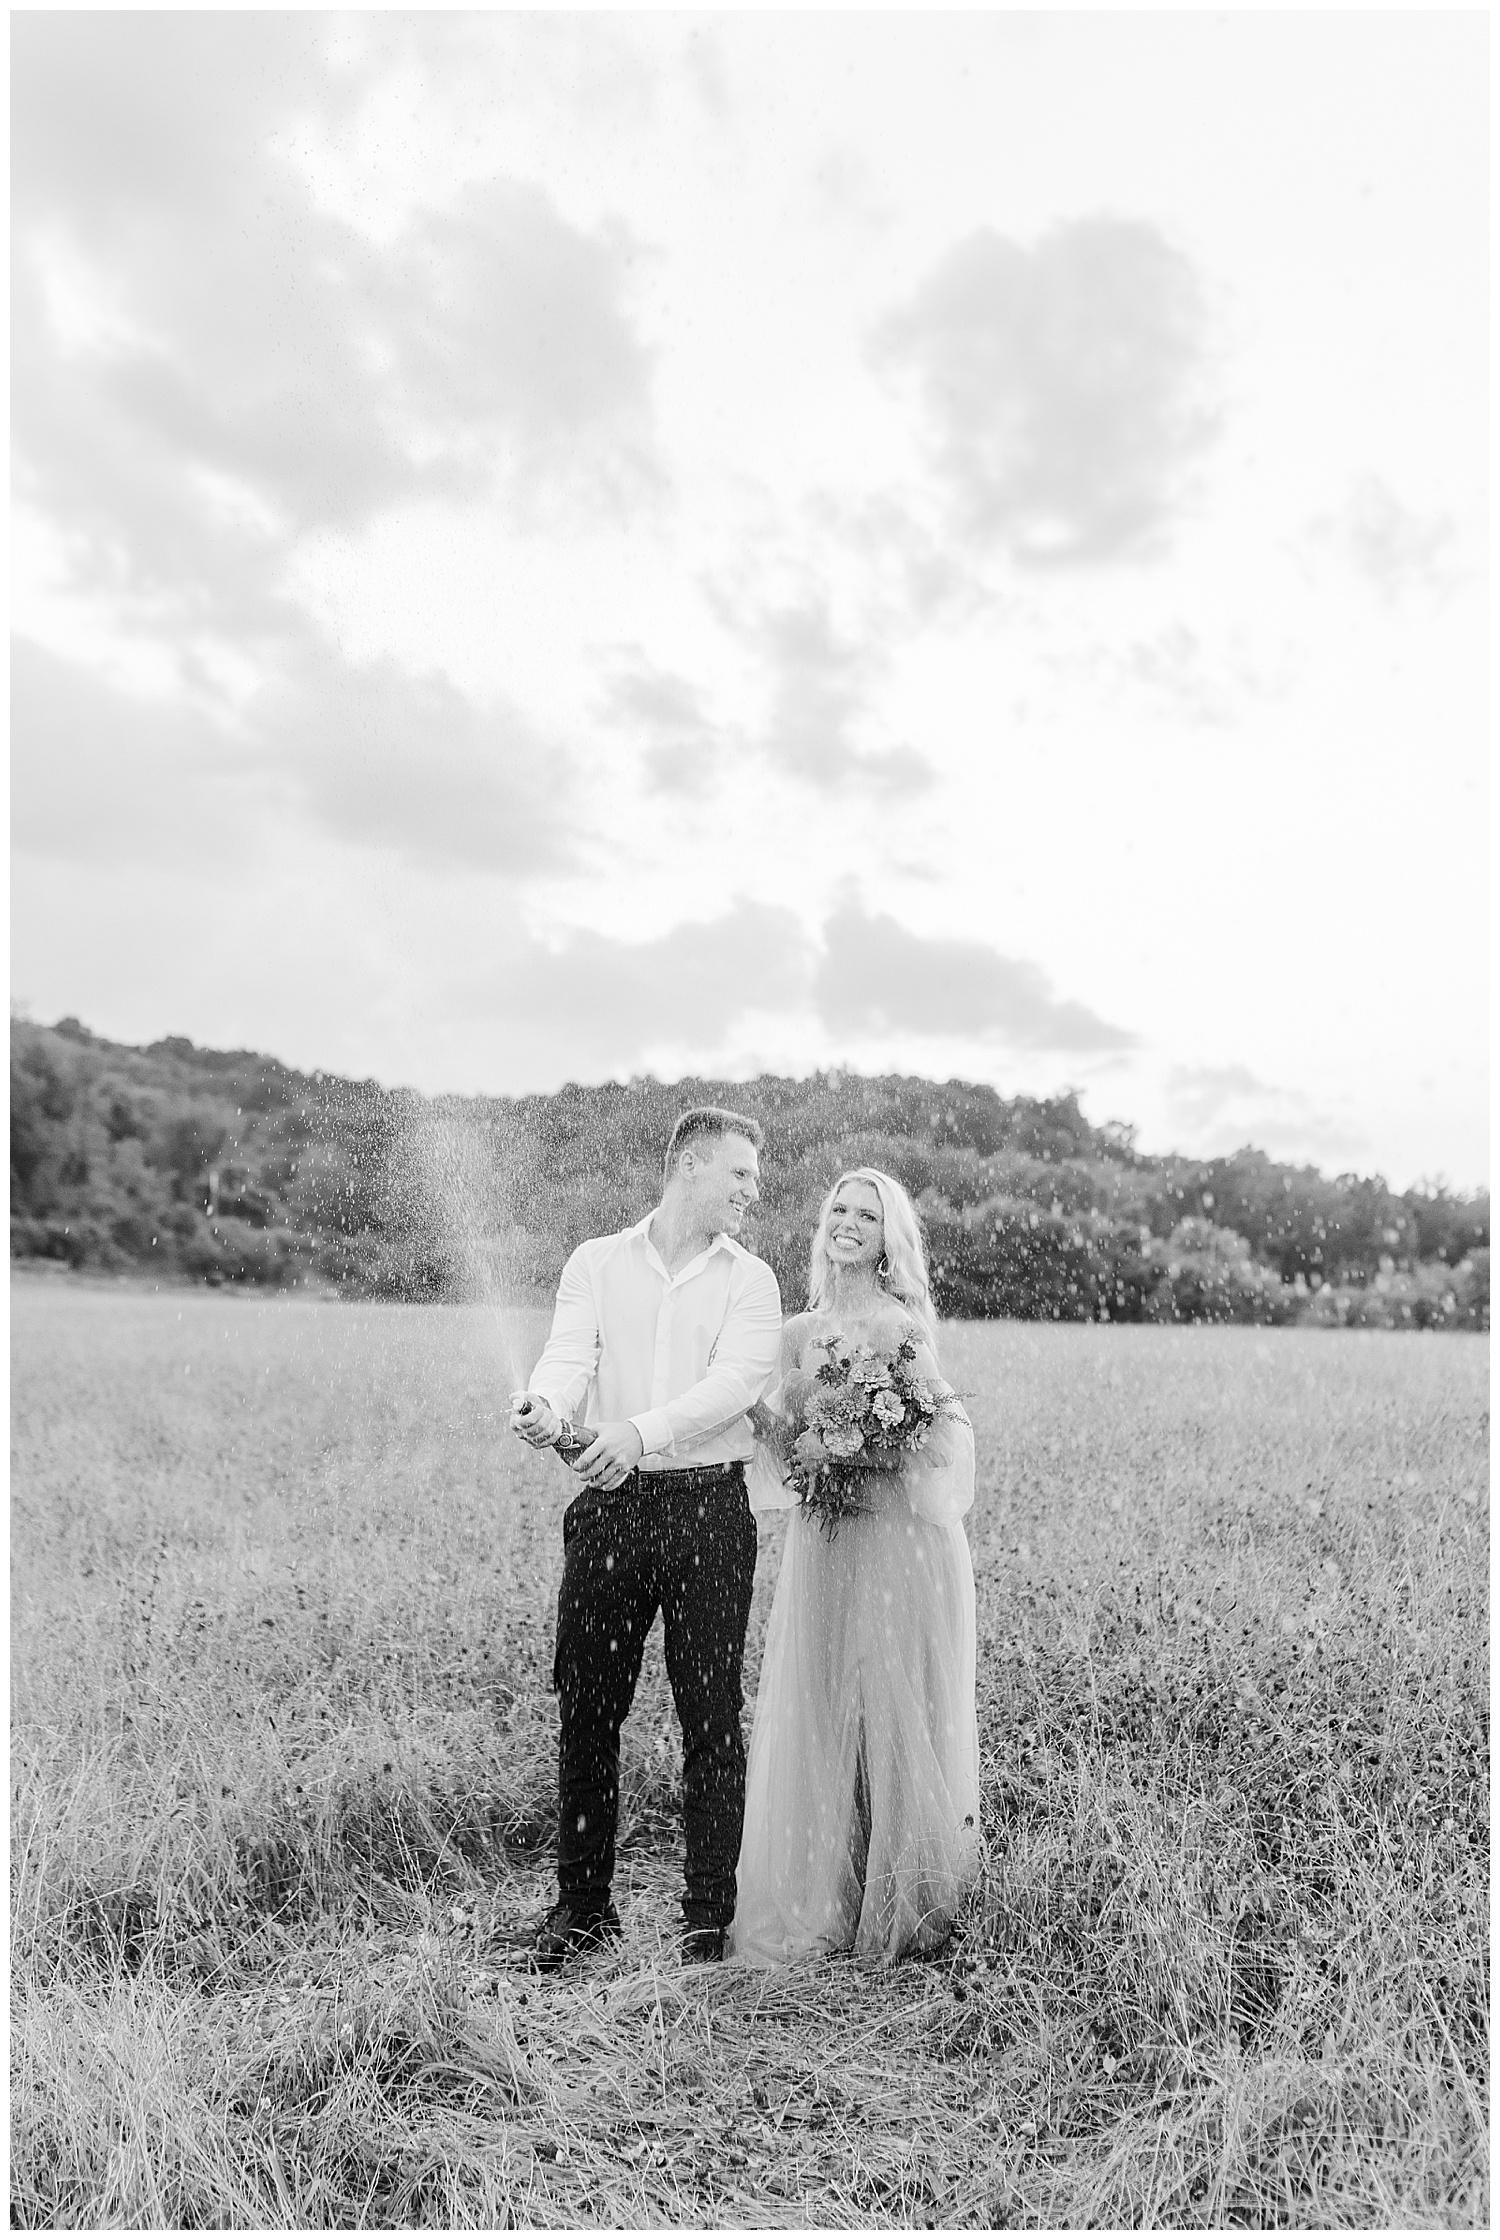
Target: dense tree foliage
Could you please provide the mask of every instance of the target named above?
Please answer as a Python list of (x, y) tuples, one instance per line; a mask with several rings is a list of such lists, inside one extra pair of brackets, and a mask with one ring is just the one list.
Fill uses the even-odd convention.
[(923, 1213), (941, 1309), (957, 1315), (1071, 1319), (1360, 1323), (1402, 1327), (1488, 1327), (1488, 1197), (1434, 1185), (1396, 1194), (1381, 1179), (1278, 1164), (1251, 1146), (1213, 1161), (1143, 1157), (1126, 1127), (1089, 1124), (1074, 1096), (1005, 1099), (989, 1086), (898, 1077), (608, 1083), (516, 1098), (439, 1098), (287, 1068), (254, 1052), (202, 1050), (178, 1036), (138, 1049), (107, 1043), (70, 1018), (53, 1027), (12, 1021), (11, 1126), (12, 1255), (98, 1269), (149, 1269), (214, 1282), (331, 1284), (353, 1294), (414, 1298), (551, 1287), (574, 1244), (639, 1217), (655, 1201), (662, 1150), (677, 1112), (692, 1102), (724, 1103), (754, 1113), (765, 1129), (765, 1193), (751, 1241), (773, 1265), (789, 1305), (804, 1298), (806, 1244), (822, 1193), (844, 1165), (879, 1164), (907, 1183)]

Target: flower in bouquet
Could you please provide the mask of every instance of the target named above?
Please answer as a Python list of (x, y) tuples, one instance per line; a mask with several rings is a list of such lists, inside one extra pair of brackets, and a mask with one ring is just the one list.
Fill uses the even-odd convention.
[(860, 1347), (849, 1358), (849, 1381), (851, 1386), (873, 1392), (889, 1388), (893, 1380), (892, 1364), (868, 1347)]
[(949, 1409), (949, 1398), (915, 1373), (916, 1341), (908, 1334), (890, 1356), (868, 1347), (847, 1348), (838, 1336), (828, 1338), (804, 1408), (804, 1430), (792, 1449), (790, 1476), (801, 1505), (813, 1512), (832, 1537), (841, 1518), (868, 1514), (870, 1473), (894, 1467), (902, 1457), (923, 1447), (933, 1422)]

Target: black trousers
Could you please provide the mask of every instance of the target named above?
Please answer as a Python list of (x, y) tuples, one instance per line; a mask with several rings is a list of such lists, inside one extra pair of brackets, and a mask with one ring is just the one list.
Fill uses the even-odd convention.
[(757, 1537), (740, 1463), (715, 1470), (634, 1474), (612, 1494), (588, 1488), (564, 1512), (565, 1570), (559, 1595), (554, 1680), (560, 1703), (558, 1880), (561, 1895), (602, 1905), (608, 1896), (615, 1864), (620, 1730), (638, 1683), (645, 1641), (658, 1609), (663, 1613), (666, 1666), (683, 1734), (686, 1860), (683, 1918), (692, 1928), (728, 1925), (736, 1907), (736, 1868), (743, 1823), (746, 1757), (741, 1727), (741, 1668), (754, 1579)]

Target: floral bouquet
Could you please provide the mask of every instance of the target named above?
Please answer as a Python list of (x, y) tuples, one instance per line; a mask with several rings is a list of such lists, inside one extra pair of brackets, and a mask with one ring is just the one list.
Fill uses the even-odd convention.
[(863, 1345), (851, 1348), (836, 1334), (825, 1341), (825, 1359), (813, 1376), (803, 1410), (803, 1428), (791, 1447), (788, 1474), (801, 1506), (814, 1515), (832, 1539), (840, 1519), (869, 1514), (868, 1480), (872, 1471), (891, 1469), (924, 1445), (935, 1420), (954, 1412), (954, 1400), (915, 1372), (917, 1340), (909, 1333), (890, 1356)]

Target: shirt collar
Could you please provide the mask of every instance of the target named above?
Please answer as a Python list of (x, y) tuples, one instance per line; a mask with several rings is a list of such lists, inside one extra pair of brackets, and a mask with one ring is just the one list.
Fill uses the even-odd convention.
[(679, 1270), (676, 1278), (668, 1275), (664, 1263), (650, 1239), (650, 1226), (657, 1208), (653, 1208), (643, 1219), (624, 1233), (630, 1237), (640, 1237), (645, 1245), (648, 1257), (660, 1269), (670, 1283), (680, 1281), (689, 1271), (698, 1267), (720, 1249), (732, 1249), (734, 1241), (723, 1231), (716, 1232), (707, 1248)]

